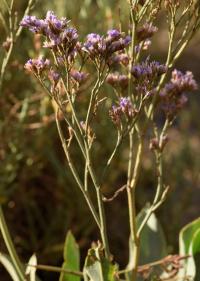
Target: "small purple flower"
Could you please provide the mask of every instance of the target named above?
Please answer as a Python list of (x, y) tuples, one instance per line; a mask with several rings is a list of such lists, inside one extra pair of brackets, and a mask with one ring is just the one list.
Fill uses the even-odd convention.
[(129, 45), (131, 41), (131, 37), (129, 35), (124, 38), (124, 42), (125, 46), (128, 46)]
[(115, 63), (119, 64), (120, 63), (124, 65), (125, 66), (127, 66), (129, 63), (129, 58), (127, 54), (123, 53), (119, 53), (119, 54), (114, 55), (110, 58), (109, 63), (111, 65)]
[(163, 97), (175, 95), (179, 95), (183, 93), (184, 92), (197, 90), (198, 87), (196, 82), (194, 79), (192, 72), (187, 71), (186, 74), (183, 74), (182, 72), (175, 69), (172, 73), (172, 77), (169, 83), (167, 83), (161, 92), (160, 95)]
[(129, 86), (128, 85), (129, 80), (127, 75), (119, 75), (118, 78), (118, 82), (119, 86), (123, 89), (125, 89)]
[(41, 75), (44, 70), (48, 69), (50, 65), (50, 61), (47, 59), (39, 58), (37, 59), (29, 59), (25, 65), (24, 68), (30, 72), (33, 72), (38, 75)]
[(78, 38), (78, 34), (76, 29), (74, 28), (69, 28), (65, 29), (62, 35), (63, 39), (66, 38), (69, 40), (67, 41), (76, 41)]
[(121, 97), (123, 98), (120, 98), (120, 104), (119, 102), (120, 107), (122, 110), (123, 111), (127, 110), (125, 109), (131, 107), (132, 107), (132, 105), (129, 98), (125, 97)]
[(60, 74), (57, 72), (53, 70), (51, 70), (49, 71), (49, 75), (48, 75), (50, 80), (54, 83), (57, 84), (60, 78)]
[(121, 36), (121, 34), (118, 30), (114, 29), (110, 30), (108, 30), (107, 33), (107, 39), (106, 37), (107, 41), (109, 41), (118, 40)]
[(87, 79), (88, 75), (87, 73), (76, 71), (78, 70), (72, 70), (71, 72), (71, 76), (72, 76), (74, 80), (80, 84), (82, 83)]
[(140, 41), (142, 41), (146, 39), (151, 38), (154, 34), (155, 33), (159, 30), (158, 29), (157, 27), (152, 25), (152, 23), (145, 23), (142, 27), (137, 30), (137, 39)]
[(114, 124), (119, 127), (121, 122), (121, 115), (122, 113), (120, 108), (115, 106), (114, 104), (110, 110), (109, 109), (109, 114)]
[(114, 73), (111, 73), (107, 76), (106, 81), (107, 83), (113, 86), (116, 86), (118, 82), (118, 80), (119, 74), (117, 73), (118, 74)]
[(129, 98), (127, 97), (121, 97), (119, 101), (119, 106), (112, 106), (112, 108), (109, 113), (111, 117), (113, 122), (117, 125), (119, 126), (122, 121), (122, 115), (124, 114), (128, 119), (129, 120), (133, 117), (134, 117), (137, 112), (137, 111), (133, 106)]
[(172, 73), (171, 83), (177, 86), (177, 88), (181, 91), (190, 91), (197, 90), (198, 87), (196, 81), (194, 79), (192, 72), (188, 71), (184, 75), (182, 72), (175, 69)]
[(37, 19), (35, 16), (28, 16), (28, 15), (24, 17), (20, 23), (21, 26), (29, 28), (30, 31), (36, 33), (42, 33), (42, 34), (44, 33), (47, 26), (44, 20)]
[(98, 35), (100, 34), (93, 33), (91, 33), (87, 35), (87, 43), (90, 43), (95, 45), (96, 44), (97, 44), (103, 39), (102, 36)]
[(158, 76), (159, 76), (166, 72), (167, 71), (167, 67), (164, 65), (160, 64), (160, 63), (155, 61), (151, 62), (150, 63), (148, 59), (147, 60), (143, 62), (140, 64), (136, 65), (132, 67), (132, 71), (131, 72), (133, 76), (137, 79), (143, 79), (152, 80)]
[(48, 11), (44, 20), (37, 19), (35, 16), (25, 16), (24, 18), (21, 22), (21, 26), (26, 27), (28, 27), (31, 31), (42, 34), (46, 37), (46, 41), (44, 43), (43, 47), (48, 48), (50, 48), (54, 50), (54, 52), (60, 52), (62, 49), (62, 53), (68, 51), (66, 55), (70, 56), (73, 51), (74, 50), (77, 43), (78, 35), (77, 30), (74, 28), (69, 28), (68, 25), (69, 21), (68, 21), (64, 18), (58, 19), (56, 15), (52, 11)]
[(114, 87), (118, 87), (118, 86), (122, 88), (120, 89), (124, 89), (127, 88), (128, 84), (128, 76), (126, 75), (121, 75), (118, 73), (110, 73), (107, 77), (106, 82)]
[(53, 11), (48, 11), (46, 15), (45, 21), (48, 25), (50, 29), (53, 33), (58, 32), (64, 31), (63, 30), (67, 25), (69, 21), (65, 20), (67, 19), (65, 18), (58, 19), (56, 15), (55, 15)]
[(124, 37), (124, 35), (117, 30), (113, 29), (107, 32), (107, 36), (105, 37), (98, 35), (100, 34), (92, 33), (87, 35), (86, 41), (83, 46), (82, 50), (88, 53), (89, 53), (91, 59), (96, 59), (94, 58), (103, 59), (109, 61), (114, 53), (120, 51), (124, 50), (126, 46), (130, 43), (129, 37)]
[(182, 72), (175, 69), (172, 73), (172, 77), (169, 83), (167, 83), (160, 93), (161, 101), (161, 106), (165, 113), (169, 116), (174, 116), (177, 112), (179, 110), (187, 103), (187, 98), (185, 94), (185, 92), (193, 91), (197, 89), (198, 87), (196, 81), (195, 81), (192, 73), (188, 71), (184, 74)]

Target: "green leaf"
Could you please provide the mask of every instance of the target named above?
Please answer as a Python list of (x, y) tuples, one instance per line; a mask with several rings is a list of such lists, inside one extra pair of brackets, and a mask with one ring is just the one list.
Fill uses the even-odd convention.
[(26, 269), (26, 275), (29, 275), (30, 277), (30, 281), (35, 281), (37, 280), (36, 276), (36, 272), (37, 268), (34, 266), (37, 266), (37, 259), (35, 254), (33, 254), (30, 259), (29, 259), (27, 268)]
[(188, 255), (192, 256), (185, 260), (184, 265), (184, 267), (180, 270), (179, 275), (180, 279), (186, 276), (191, 276), (195, 281), (199, 281), (200, 279), (200, 218), (198, 218), (198, 219), (187, 225), (180, 231), (179, 242), (180, 251), (180, 255)]
[[(63, 269), (68, 270), (79, 271), (80, 269), (80, 255), (79, 248), (71, 231), (70, 230), (67, 234), (64, 247), (64, 261), (62, 267)], [(60, 281), (80, 281), (80, 277), (71, 274), (61, 273), (59, 280)]]
[(119, 281), (119, 280), (116, 273), (117, 273), (118, 267), (116, 264), (112, 264), (109, 260), (104, 257), (103, 250), (100, 246), (96, 246), (96, 247), (91, 249), (88, 251), (88, 255), (85, 262), (84, 271), (84, 281)]
[(200, 275), (200, 267), (199, 269), (200, 263), (200, 229), (195, 232), (190, 245), (189, 250), (189, 255), (192, 257), (188, 258), (186, 270), (186, 275), (192, 276), (193, 278), (196, 277), (195, 281), (196, 280), (199, 281)]
[(185, 227), (184, 226), (180, 232), (179, 237), (179, 247), (180, 255), (187, 255), (189, 253), (189, 249), (192, 239), (193, 236), (195, 232), (199, 229), (200, 229), (200, 218), (199, 218), (194, 221), (188, 224)]
[[(140, 255), (139, 264), (146, 264), (160, 259), (166, 256), (167, 254), (167, 248), (165, 236), (162, 228), (154, 213), (153, 213), (149, 219), (147, 223), (143, 229), (140, 240)], [(148, 207), (141, 210), (141, 211), (137, 216), (136, 221), (137, 225), (137, 229), (138, 229), (142, 222), (145, 216), (148, 211)], [(131, 267), (132, 263), (133, 255), (134, 248), (132, 251), (130, 247), (129, 263), (129, 267)]]
[(9, 274), (13, 281), (20, 281), (20, 278), (19, 278), (14, 266), (13, 263), (12, 263), (10, 258), (6, 255), (2, 253), (0, 253), (0, 263), (2, 264)]
[[(139, 264), (144, 264), (152, 262), (161, 259), (167, 255), (167, 245), (165, 236), (161, 225), (156, 217), (156, 216), (153, 212), (152, 214), (144, 228), (141, 234), (140, 243), (140, 253)], [(137, 219), (137, 227), (138, 229), (143, 220), (148, 210), (149, 209), (145, 208), (138, 214)]]
[[(161, 259), (167, 255), (167, 246), (165, 236), (162, 228), (154, 213), (153, 213), (149, 219), (143, 230), (141, 234), (140, 243), (139, 264), (141, 265), (145, 264)], [(149, 209), (147, 207), (143, 209), (142, 209), (140, 213), (138, 214), (136, 219), (137, 229), (138, 229), (146, 215)], [(127, 267), (128, 269), (132, 269), (133, 268), (133, 264), (134, 250), (132, 247), (131, 243), (129, 241), (129, 262)], [(126, 274), (126, 279), (127, 281), (131, 280), (130, 278), (130, 274)]]

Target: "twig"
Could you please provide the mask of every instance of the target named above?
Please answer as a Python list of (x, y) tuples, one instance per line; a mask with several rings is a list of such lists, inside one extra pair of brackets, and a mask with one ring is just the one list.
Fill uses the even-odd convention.
[(116, 191), (112, 197), (108, 198), (107, 199), (104, 195), (103, 197), (103, 201), (106, 202), (110, 202), (114, 200), (118, 195), (126, 189), (127, 185), (123, 185), (121, 188)]

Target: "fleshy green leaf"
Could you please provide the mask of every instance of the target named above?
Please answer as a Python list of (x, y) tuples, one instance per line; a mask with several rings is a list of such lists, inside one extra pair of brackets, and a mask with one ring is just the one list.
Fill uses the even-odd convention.
[(192, 256), (185, 260), (184, 265), (184, 267), (180, 270), (179, 275), (180, 278), (187, 276), (193, 277), (195, 281), (199, 281), (200, 279), (200, 218), (198, 218), (198, 219), (187, 225), (181, 230), (179, 238), (180, 254), (181, 255), (188, 255)]
[(0, 253), (0, 263), (2, 264), (9, 274), (13, 281), (20, 281), (20, 280), (13, 264), (10, 258), (6, 255), (2, 253)]
[[(156, 217), (157, 216), (153, 213), (149, 219), (143, 230), (141, 234), (140, 245), (140, 255), (139, 264), (144, 264), (152, 262), (161, 259), (167, 255), (167, 246), (165, 236), (161, 225)], [(138, 214), (137, 219), (137, 227), (139, 227), (146, 214), (146, 212), (149, 210), (145, 209)]]
[[(166, 241), (163, 230), (161, 226), (154, 213), (153, 213), (149, 219), (143, 230), (141, 234), (140, 244), (139, 263), (141, 265), (145, 264), (161, 259), (167, 255), (167, 248)], [(148, 211), (148, 207), (141, 210), (141, 211), (137, 216), (137, 229), (138, 229), (142, 222), (145, 216)], [(133, 263), (134, 249), (132, 249), (132, 245), (129, 243), (129, 263), (127, 267), (128, 269), (132, 269), (133, 267)], [(126, 274), (126, 278), (128, 281), (131, 280), (129, 274)]]
[(184, 227), (182, 229), (180, 232), (179, 239), (180, 255), (187, 255), (189, 253), (189, 249), (192, 238), (195, 232), (199, 229), (200, 229), (200, 218), (198, 218), (198, 219), (188, 224)]
[[(80, 255), (79, 248), (76, 242), (74, 237), (71, 232), (70, 230), (67, 234), (64, 247), (64, 261), (62, 267), (63, 269), (68, 270), (79, 271), (80, 269)], [(80, 277), (71, 274), (61, 273), (59, 281), (80, 281)]]

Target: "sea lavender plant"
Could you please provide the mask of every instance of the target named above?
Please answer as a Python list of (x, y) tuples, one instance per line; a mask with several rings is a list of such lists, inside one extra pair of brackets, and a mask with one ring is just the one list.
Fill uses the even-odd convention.
[[(174, 65), (200, 26), (200, 6), (198, 1), (164, 1), (165, 8), (163, 8), (161, 0), (149, 1), (129, 0), (130, 18), (128, 35), (117, 29), (111, 29), (104, 35), (93, 33), (87, 35), (85, 41), (80, 42), (78, 32), (66, 18), (59, 19), (52, 11), (47, 12), (46, 16), (43, 20), (33, 16), (25, 16), (20, 25), (44, 37), (44, 43), (43, 47), (49, 49), (48, 59), (42, 57), (29, 59), (24, 68), (35, 76), (52, 101), (58, 132), (70, 170), (87, 203), (99, 230), (102, 239), (89, 250), (82, 273), (63, 269), (67, 275), (72, 274), (83, 277), (85, 281), (108, 280), (128, 280), (136, 281), (140, 272), (139, 261), (142, 233), (146, 225), (153, 214), (164, 202), (169, 191), (169, 186), (163, 182), (163, 155), (168, 140), (167, 131), (176, 118), (179, 111), (187, 101), (186, 94), (198, 88), (191, 72), (184, 73), (174, 69)], [(129, 214), (130, 238), (130, 263), (124, 271), (119, 269), (110, 250), (104, 202), (113, 200), (125, 189), (127, 193), (127, 206)], [(106, 115), (113, 121), (116, 132), (116, 143), (111, 154), (108, 158), (100, 176), (96, 173), (93, 154), (97, 136), (94, 123), (100, 103), (112, 98), (105, 94), (106, 99), (101, 100), (102, 88), (105, 83), (112, 85), (115, 96), (113, 104)], [(136, 216), (136, 190), (141, 173), (144, 149), (147, 142), (155, 157), (155, 163), (157, 171), (157, 185), (155, 189), (155, 196), (138, 226)], [(127, 166), (127, 178), (123, 187), (116, 191), (112, 198), (105, 198), (102, 187), (113, 159), (119, 151), (120, 146), (128, 137), (129, 143), (128, 148), (129, 154)], [(152, 60), (150, 56), (144, 58), (147, 47), (147, 42), (158, 30), (154, 23), (162, 7), (167, 15), (169, 30), (169, 43), (166, 61), (162, 63)], [(90, 86), (86, 87), (85, 94), (88, 100), (84, 115), (80, 112), (78, 94), (79, 88), (91, 77), (96, 81)], [(78, 171), (70, 149), (73, 142), (78, 144), (84, 163), (84, 171), (83, 175)], [(179, 35), (177, 31), (183, 21), (187, 23), (182, 35), (177, 39)], [(157, 117), (164, 113), (164, 121), (162, 125), (157, 124)], [(91, 197), (91, 188), (95, 189), (97, 206)], [(94, 69), (89, 73), (87, 67), (90, 63)], [(172, 79), (167, 83), (168, 75), (172, 71)]]
[[(29, 60), (24, 67), (34, 74), (52, 99), (58, 131), (71, 171), (87, 202), (99, 229), (101, 236), (101, 245), (95, 247), (92, 255), (97, 257), (103, 255), (111, 265), (112, 256), (110, 252), (102, 190), (102, 181), (120, 145), (128, 135), (129, 139), (129, 159), (127, 169), (127, 181), (125, 185), (127, 189), (130, 230), (130, 251), (133, 251), (133, 258), (132, 267), (127, 269), (126, 277), (133, 281), (137, 279), (138, 264), (139, 258), (141, 233), (152, 214), (165, 201), (169, 188), (163, 181), (163, 152), (168, 140), (167, 131), (176, 117), (178, 111), (186, 103), (185, 92), (197, 90), (197, 85), (191, 73), (187, 72), (185, 75), (175, 69), (172, 73), (172, 78), (170, 82), (165, 84), (167, 74), (173, 66), (178, 57), (173, 47), (175, 33), (177, 12), (180, 7), (177, 2), (165, 1), (170, 27), (170, 32), (168, 56), (164, 65), (152, 60), (148, 57), (144, 62), (140, 60), (144, 48), (135, 48), (139, 45), (145, 44), (146, 40), (152, 37), (157, 30), (153, 23), (161, 7), (161, 1), (146, 1), (139, 4), (133, 0), (130, 4), (131, 26), (130, 35), (126, 35), (120, 31), (115, 29), (109, 30), (105, 36), (94, 33), (87, 35), (85, 43), (79, 42), (77, 31), (69, 25), (69, 21), (63, 18), (59, 19), (51, 12), (47, 12), (46, 18), (42, 20), (32, 16), (25, 17), (22, 21), (21, 26), (29, 28), (31, 32), (42, 34), (45, 38), (44, 47), (50, 49), (53, 56), (50, 67), (49, 61), (42, 58)], [(96, 174), (93, 161), (92, 153), (95, 142), (95, 133), (92, 128), (96, 109), (99, 105), (99, 101), (102, 87), (106, 81), (114, 88), (118, 105), (113, 105), (109, 112), (110, 116), (116, 127), (118, 137), (113, 152), (107, 161), (101, 180)], [(151, 131), (152, 137), (150, 141), (150, 147), (155, 156), (158, 173), (155, 197), (139, 227), (136, 226), (135, 192), (140, 174), (145, 137), (147, 129)], [(81, 121), (77, 108), (78, 103), (73, 80), (79, 84), (84, 83), (87, 76), (83, 71), (88, 63), (93, 63), (96, 70), (97, 79), (91, 91), (88, 106), (86, 112), (85, 121)], [(76, 163), (71, 159), (70, 146), (75, 140), (78, 144), (85, 160), (85, 170), (84, 179), (82, 180), (76, 168)], [(87, 178), (91, 178), (96, 191), (98, 212), (90, 196), (90, 189)], [(156, 123), (156, 115), (163, 109), (165, 113), (165, 121), (161, 129)], [(94, 280), (86, 261), (84, 272), (84, 279)], [(187, 36), (193, 36), (199, 24), (199, 16), (194, 19), (195, 29), (186, 31)], [(68, 136), (64, 134), (60, 121), (60, 117), (64, 118), (69, 131)], [(178, 42), (182, 51), (186, 45), (186, 37), (182, 36)], [(112, 69), (116, 64), (121, 65), (121, 73), (112, 73)], [(135, 159), (133, 149), (133, 144), (136, 140), (139, 143)], [(117, 280), (119, 273), (116, 266), (111, 280)], [(65, 110), (65, 103), (70, 104), (70, 113)], [(48, 87), (48, 76), (53, 83), (53, 87)], [(195, 0), (191, 8), (200, 8)], [(52, 71), (56, 71), (57, 75), (52, 75)], [(149, 21), (141, 25), (145, 19)], [(104, 280), (108, 280), (108, 276), (104, 276)], [(51, 75), (47, 73), (49, 67)]]

